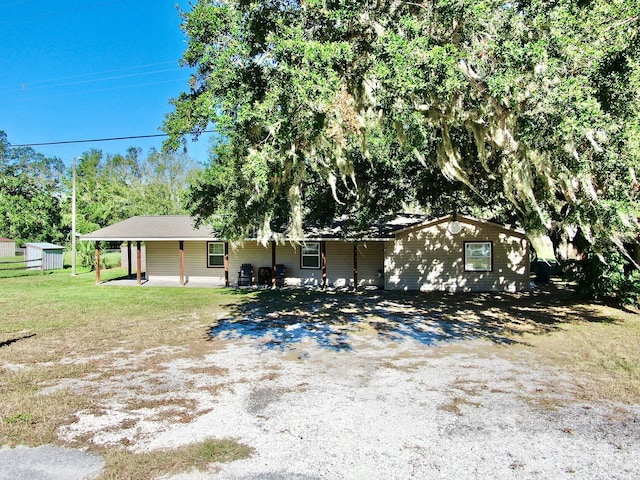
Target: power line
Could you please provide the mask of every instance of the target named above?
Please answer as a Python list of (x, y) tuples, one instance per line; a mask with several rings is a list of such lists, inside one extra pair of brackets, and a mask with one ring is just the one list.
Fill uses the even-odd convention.
[[(45, 146), (58, 145), (73, 144), (97, 142), (118, 141), (125, 140), (165, 137), (170, 136), (167, 134), (154, 134), (152, 135), (142, 135), (118, 137), (114, 137), (94, 139), (73, 140), (50, 142), (33, 143), (23, 144), (11, 144), (11, 147), (28, 147)], [(215, 130), (205, 130), (198, 133), (215, 133)]]
[(115, 76), (98, 78), (74, 81), (75, 82), (60, 83), (48, 85), (42, 85), (31, 87), (30, 84), (23, 84), (21, 88), (24, 91), (47, 88), (53, 88), (77, 85), (88, 83), (93, 83), (97, 82), (115, 80), (154, 74), (178, 71), (183, 70), (180, 68), (173, 68), (171, 69), (166, 69), (144, 72), (126, 74)]
[[(28, 88), (34, 85), (49, 84), (86, 77), (96, 77), (100, 75), (109, 74), (131, 70), (137, 70), (150, 67), (155, 67), (163, 65), (174, 65), (178, 62), (175, 60), (152, 63), (120, 68), (105, 70), (97, 72), (92, 72), (66, 76), (45, 80), (27, 81), (21, 82), (21, 86), (24, 86)], [(2, 89), (13, 88), (13, 85), (4, 85)], [(98, 77), (98, 79), (105, 79), (105, 77)]]

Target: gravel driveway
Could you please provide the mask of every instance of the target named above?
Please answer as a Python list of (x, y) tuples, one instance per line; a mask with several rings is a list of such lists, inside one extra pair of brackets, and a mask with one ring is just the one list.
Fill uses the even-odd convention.
[[(135, 451), (175, 447), (210, 438), (234, 438), (255, 449), (250, 459), (212, 466), (210, 472), (195, 472), (164, 478), (174, 480), (237, 479), (524, 479), (640, 479), (640, 407), (607, 403), (586, 403), (580, 400), (581, 383), (565, 373), (544, 366), (530, 349), (502, 346), (495, 339), (451, 332), (451, 325), (428, 322), (394, 324), (382, 321), (358, 323), (356, 312), (349, 322), (305, 324), (266, 314), (248, 323), (241, 318), (220, 318), (211, 328), (211, 351), (197, 360), (180, 349), (154, 349), (135, 355), (123, 350), (106, 352), (102, 361), (109, 365), (110, 377), (71, 379), (42, 393), (68, 388), (103, 399), (97, 410), (78, 412), (75, 422), (59, 430), (62, 441), (87, 440), (99, 445), (129, 445)], [(172, 417), (178, 404), (183, 409), (181, 422)], [(0, 450), (0, 463), (10, 458), (6, 450)], [(135, 398), (139, 407), (130, 406)]]

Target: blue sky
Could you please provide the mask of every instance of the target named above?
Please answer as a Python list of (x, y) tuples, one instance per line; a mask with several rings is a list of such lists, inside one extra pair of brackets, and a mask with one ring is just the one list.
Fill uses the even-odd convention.
[[(178, 62), (187, 45), (185, 36), (180, 29), (180, 18), (176, 5), (188, 10), (189, 1), (161, 0), (0, 0), (0, 130), (4, 130), (12, 145), (159, 134), (165, 114), (172, 110), (169, 100), (188, 88), (189, 70), (180, 67)], [(73, 158), (92, 148), (97, 148), (106, 153), (124, 153), (129, 146), (141, 147), (145, 153), (152, 147), (161, 148), (162, 138), (32, 147), (45, 155), (61, 157), (68, 165)], [(201, 163), (207, 160), (208, 135), (203, 135), (198, 142), (189, 144), (188, 153)]]

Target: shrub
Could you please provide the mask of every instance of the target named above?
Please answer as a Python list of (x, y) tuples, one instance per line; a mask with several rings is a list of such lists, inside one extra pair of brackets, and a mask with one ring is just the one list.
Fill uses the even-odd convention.
[(640, 305), (640, 272), (636, 270), (626, 273), (624, 269), (630, 265), (627, 259), (618, 249), (610, 249), (597, 254), (591, 251), (587, 253), (583, 259), (566, 263), (565, 271), (568, 277), (576, 282), (576, 292), (580, 297), (592, 300), (612, 299), (623, 305)]
[(620, 285), (619, 292), (619, 299), (621, 304), (636, 307), (640, 307), (640, 271), (635, 270), (628, 275), (625, 276)]

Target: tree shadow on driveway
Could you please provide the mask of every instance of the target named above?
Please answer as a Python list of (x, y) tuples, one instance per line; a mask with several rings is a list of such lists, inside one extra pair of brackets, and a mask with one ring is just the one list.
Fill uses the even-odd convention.
[(356, 292), (304, 290), (300, 289), (258, 290), (249, 295), (241, 291), (237, 294), (246, 296), (241, 301), (227, 306), (230, 315), (213, 323), (208, 333), (211, 339), (248, 339), (260, 341), (265, 348), (283, 349), (303, 341), (313, 340), (322, 348), (339, 351), (351, 350), (358, 335), (368, 334), (389, 342), (398, 342), (410, 339), (426, 345), (474, 339), (486, 339), (497, 344), (522, 343), (520, 336), (525, 333), (542, 334), (562, 329), (562, 323), (582, 321), (611, 321), (592, 306), (578, 302), (570, 289), (551, 287), (526, 293), (504, 293), (460, 294), (373, 291)]

